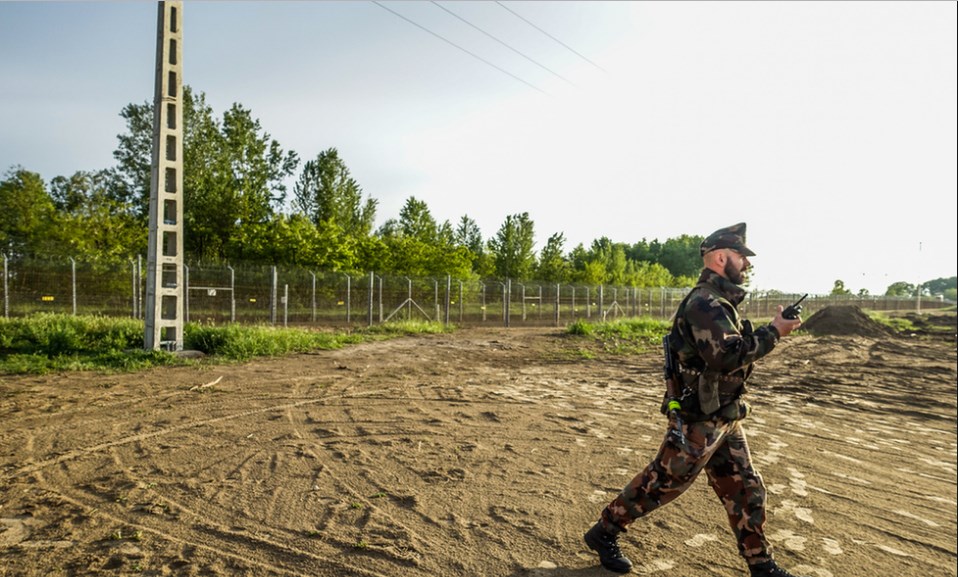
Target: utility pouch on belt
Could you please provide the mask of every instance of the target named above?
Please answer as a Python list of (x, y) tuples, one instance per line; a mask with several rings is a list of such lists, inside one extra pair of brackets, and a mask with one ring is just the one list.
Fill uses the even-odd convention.
[(716, 412), (720, 407), (719, 383), (718, 375), (711, 371), (703, 371), (698, 378), (698, 397), (701, 412), (707, 415)]

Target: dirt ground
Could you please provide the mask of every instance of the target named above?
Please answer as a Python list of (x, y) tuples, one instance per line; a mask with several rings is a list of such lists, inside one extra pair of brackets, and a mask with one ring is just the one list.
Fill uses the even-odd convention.
[[(653, 457), (663, 434), (661, 362), (657, 353), (617, 357), (555, 328), (471, 328), (444, 335), (419, 336), (239, 365), (162, 369), (123, 375), (76, 373), (0, 380), (0, 576), (112, 575), (378, 577), (474, 576), (596, 577), (608, 575), (581, 539), (607, 502)], [(754, 458), (769, 488), (769, 535), (781, 565), (809, 577), (944, 577), (956, 575), (956, 334), (830, 334), (824, 322), (819, 331), (786, 338), (759, 366), (752, 380), (753, 415), (745, 422)], [(681, 499), (635, 523), (621, 541), (638, 575), (744, 577), (723, 509), (703, 477)]]

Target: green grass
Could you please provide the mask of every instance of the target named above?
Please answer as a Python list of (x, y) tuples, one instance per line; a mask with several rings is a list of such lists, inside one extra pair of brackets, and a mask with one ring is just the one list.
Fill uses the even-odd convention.
[(208, 357), (202, 361), (190, 360), (165, 351), (143, 351), (144, 323), (138, 320), (87, 315), (70, 315), (46, 313), (22, 318), (0, 318), (0, 374), (40, 374), (52, 372), (91, 370), (111, 372), (130, 372), (156, 366), (182, 365), (200, 362), (226, 362), (245, 361), (256, 357), (277, 356), (316, 350), (336, 349), (351, 344), (406, 335), (435, 333), (454, 330), (440, 323), (407, 321), (385, 324), (363, 329), (335, 331), (320, 331), (301, 328), (281, 328), (259, 325), (214, 325), (189, 322), (184, 328), (184, 348), (204, 352)]
[(228, 325), (218, 326), (202, 325), (190, 323), (184, 327), (184, 348), (194, 350), (225, 359), (244, 361), (255, 357), (272, 356), (323, 349), (327, 350), (339, 348), (346, 344), (363, 341), (360, 336), (346, 333), (333, 333), (319, 332), (296, 328), (281, 328), (259, 325)]
[(128, 371), (161, 365), (176, 364), (176, 356), (162, 351), (143, 351), (143, 322), (138, 320), (88, 315), (78, 316), (50, 313), (43, 313), (23, 318), (0, 318), (0, 374), (40, 374), (57, 371), (107, 369), (117, 371)]
[(670, 329), (669, 322), (643, 317), (644, 318), (611, 321), (607, 322), (591, 322), (579, 320), (569, 325), (566, 331), (571, 335), (579, 336), (597, 343), (601, 348), (607, 352), (615, 354), (637, 354), (659, 349), (662, 345), (662, 338)]
[(897, 332), (912, 332), (918, 329), (911, 320), (903, 317), (891, 317), (884, 313), (873, 311), (864, 311), (870, 319)]

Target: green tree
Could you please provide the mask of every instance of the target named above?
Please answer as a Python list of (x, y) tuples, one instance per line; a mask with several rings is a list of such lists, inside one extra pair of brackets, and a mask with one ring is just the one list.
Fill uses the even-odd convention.
[(548, 281), (558, 283), (567, 283), (571, 276), (571, 267), (564, 255), (564, 248), (565, 238), (562, 233), (555, 233), (548, 239), (546, 244), (540, 253), (535, 275), (538, 280)]
[(389, 248), (382, 237), (376, 235), (357, 239), (356, 252), (356, 261), (358, 269), (352, 272), (365, 272), (374, 271), (385, 272), (389, 261)]
[(606, 270), (604, 264), (599, 261), (585, 261), (581, 268), (576, 270), (573, 274), (573, 281), (582, 283), (588, 285), (598, 285), (605, 284)]
[(468, 248), (456, 243), (456, 235), (449, 222), (438, 225), (425, 202), (410, 196), (401, 210), (398, 220), (393, 219), (387, 220), (378, 232), (387, 250), (387, 258), (381, 262), (383, 272), (413, 276), (444, 276), (448, 274), (458, 278), (464, 278), (470, 276), (472, 269), (472, 256)]
[(705, 238), (701, 236), (682, 235), (676, 238), (670, 238), (661, 244), (661, 248), (655, 262), (663, 266), (674, 276), (698, 277), (703, 265), (699, 247)]
[(325, 224), (334, 223), (347, 235), (354, 237), (365, 237), (371, 233), (376, 211), (376, 201), (368, 198), (364, 201), (362, 197), (362, 189), (352, 177), (344, 162), (335, 148), (330, 148), (320, 153), (314, 160), (307, 161), (294, 188), (293, 206), (301, 213), (309, 218), (316, 226), (321, 227)]
[(59, 176), (51, 180), (51, 195), (59, 212), (58, 220), (60, 241), (67, 252), (88, 259), (111, 261), (125, 260), (134, 254), (145, 254), (147, 246), (147, 229), (137, 215), (134, 203), (126, 202), (114, 194), (115, 175), (109, 169), (96, 172), (80, 171), (68, 178)]
[(495, 272), (499, 277), (521, 280), (529, 279), (534, 269), (535, 263), (534, 240), (534, 224), (527, 213), (508, 215), (494, 238), (489, 241), (489, 249), (494, 256)]
[(450, 275), (455, 278), (469, 278), (471, 274), (471, 261), (469, 252), (466, 248), (446, 243), (428, 243), (415, 238), (401, 235), (382, 238), (388, 252), (388, 257), (383, 264), (382, 272), (417, 277), (443, 277)]
[[(646, 288), (651, 287), (690, 286), (694, 285), (696, 281), (683, 280), (679, 281), (673, 276), (669, 270), (660, 264), (647, 262), (638, 262), (632, 261), (634, 268), (631, 272), (629, 285)], [(680, 277), (687, 280), (690, 277)]]
[[(286, 187), (283, 183), (286, 178), (292, 175), (298, 163), (298, 156), (293, 152), (284, 152), (277, 141), (273, 140), (262, 128), (258, 120), (253, 118), (251, 112), (238, 104), (234, 104), (224, 115), (221, 127), (223, 147), (217, 151), (217, 162), (210, 165), (218, 168), (221, 172), (209, 175), (214, 184), (226, 183), (225, 194), (221, 195), (218, 211), (227, 213), (233, 220), (234, 226), (225, 230), (203, 226), (206, 221), (222, 222), (222, 218), (187, 210), (191, 217), (185, 221), (217, 237), (226, 247), (218, 257), (246, 259), (244, 246), (248, 230), (245, 225), (264, 225), (274, 218), (276, 212), (285, 202)], [(184, 184), (184, 198), (188, 208), (191, 189)]]
[(465, 214), (460, 220), (453, 234), (453, 241), (456, 246), (463, 247), (468, 250), (473, 273), (482, 278), (493, 276), (495, 271), (492, 255), (487, 250), (480, 229), (476, 222)]
[(261, 262), (280, 263), (298, 266), (332, 271), (355, 272), (360, 265), (358, 257), (359, 253), (357, 239), (344, 234), (336, 223), (330, 222), (320, 228), (316, 226), (302, 214), (280, 215), (261, 225), (251, 225), (246, 228), (249, 232), (245, 248), (248, 259)]
[(399, 219), (393, 233), (404, 237), (416, 239), (425, 243), (435, 242), (439, 236), (439, 228), (426, 203), (413, 197), (409, 197), (400, 212)]
[(835, 296), (846, 295), (851, 295), (852, 291), (846, 288), (844, 282), (841, 280), (836, 280), (830, 294)]
[(589, 260), (601, 266), (604, 271), (602, 277), (601, 284), (608, 284), (621, 285), (626, 283), (627, 258), (625, 245), (612, 242), (608, 237), (602, 237), (593, 241), (590, 251)]
[(56, 221), (56, 211), (54, 203), (40, 175), (17, 166), (8, 170), (0, 184), (0, 252), (12, 258), (30, 254), (50, 253), (54, 251), (59, 230)]
[(627, 257), (631, 260), (639, 262), (658, 262), (662, 251), (662, 246), (658, 240), (648, 241), (644, 239), (632, 245), (627, 251)]
[(916, 285), (902, 281), (898, 281), (888, 286), (884, 296), (903, 297), (915, 296), (916, 292)]
[[(113, 155), (118, 163), (115, 169), (114, 194), (124, 202), (135, 207), (134, 214), (145, 223), (148, 216), (151, 179), (153, 132), (153, 106), (149, 102), (141, 104), (129, 104), (121, 110), (120, 115), (126, 122), (126, 132), (118, 135), (118, 145)], [(188, 87), (184, 87), (184, 95), (188, 94)]]
[(481, 255), (484, 251), (484, 244), (480, 228), (474, 220), (466, 215), (462, 216), (456, 229), (454, 238), (457, 245), (465, 247), (471, 251), (474, 255)]
[[(293, 173), (298, 163), (295, 152), (286, 152), (269, 135), (247, 109), (236, 103), (217, 121), (202, 92), (195, 96), (190, 87), (184, 87), (183, 108), (183, 167), (185, 247), (187, 251), (199, 257), (216, 260), (252, 256), (256, 251), (244, 254), (244, 242), (259, 237), (262, 231), (253, 231), (252, 227), (266, 225), (285, 201), (286, 190), (284, 180)], [(152, 132), (153, 104), (148, 102), (139, 105), (129, 104), (120, 114), (127, 122), (127, 132), (118, 136), (119, 143), (114, 155), (118, 162), (115, 175), (116, 190), (114, 196), (136, 205), (135, 214), (142, 219), (148, 212), (152, 158)]]
[(942, 295), (949, 289), (958, 289), (958, 277), (944, 277), (931, 280), (923, 283), (923, 288), (929, 295)]

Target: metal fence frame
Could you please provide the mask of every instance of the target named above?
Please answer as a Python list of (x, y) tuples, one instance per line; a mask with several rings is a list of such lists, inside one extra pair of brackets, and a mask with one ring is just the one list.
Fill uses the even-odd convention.
[[(689, 289), (567, 284), (509, 279), (457, 279), (448, 275), (427, 278), (381, 275), (374, 272), (358, 275), (290, 267), (193, 263), (184, 267), (185, 321), (215, 324), (235, 323), (331, 327), (370, 326), (398, 320), (421, 320), (468, 326), (559, 326), (579, 320), (597, 321), (641, 317), (668, 319)], [(13, 261), (3, 256), (3, 317), (10, 318), (46, 312), (144, 318), (145, 276), (141, 257), (130, 259), (127, 264), (83, 262), (73, 258)], [(810, 295), (803, 304), (807, 315), (828, 305), (851, 304), (875, 311), (905, 311), (938, 308), (952, 304), (936, 299), (907, 297)], [(771, 318), (779, 305), (788, 305), (801, 295), (753, 291), (740, 307), (744, 317)]]

